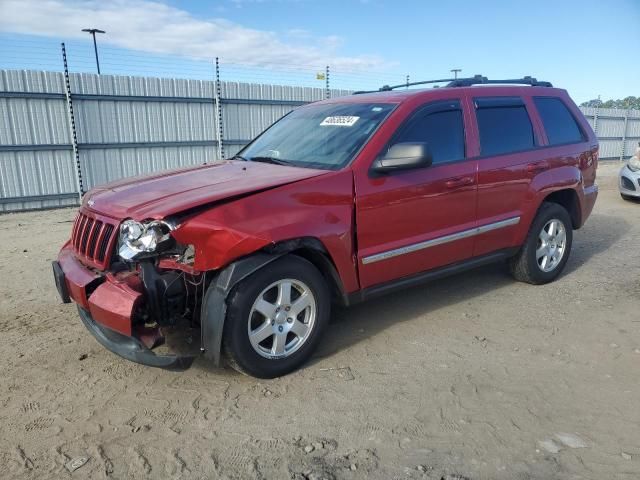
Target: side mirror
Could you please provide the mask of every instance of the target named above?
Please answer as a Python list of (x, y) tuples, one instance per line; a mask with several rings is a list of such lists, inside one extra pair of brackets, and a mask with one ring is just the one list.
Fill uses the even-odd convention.
[(384, 156), (376, 160), (371, 167), (373, 171), (381, 173), (386, 173), (394, 171), (429, 167), (432, 163), (432, 156), (429, 148), (426, 143), (399, 143), (392, 146)]

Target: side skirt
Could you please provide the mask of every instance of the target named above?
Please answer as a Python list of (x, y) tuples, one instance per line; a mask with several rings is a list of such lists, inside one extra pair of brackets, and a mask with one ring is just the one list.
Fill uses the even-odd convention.
[(347, 306), (354, 305), (361, 302), (390, 293), (412, 287), (424, 283), (453, 275), (485, 265), (495, 263), (510, 258), (518, 252), (519, 248), (515, 247), (497, 251), (489, 254), (473, 258), (428, 271), (376, 285), (347, 295)]

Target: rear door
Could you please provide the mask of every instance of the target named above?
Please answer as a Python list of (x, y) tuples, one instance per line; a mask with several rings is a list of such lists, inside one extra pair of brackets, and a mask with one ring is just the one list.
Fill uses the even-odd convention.
[(533, 176), (547, 167), (538, 148), (541, 143), (539, 128), (532, 118), (533, 107), (529, 98), (515, 95), (488, 97), (473, 97), (470, 93), (479, 143), (478, 172), (478, 225), (479, 231), (474, 248), (474, 257), (505, 248), (515, 246), (526, 203), (535, 200), (528, 197), (529, 185)]
[(460, 98), (436, 101), (418, 107), (399, 128), (380, 154), (384, 154), (393, 144), (405, 142), (428, 142), (433, 155), (433, 166), (381, 175), (364, 169), (355, 171), (357, 240), (360, 281), (362, 289), (469, 258), (473, 250), (473, 237), (467, 234), (475, 227), (476, 181), (476, 160), (466, 157), (465, 122)]

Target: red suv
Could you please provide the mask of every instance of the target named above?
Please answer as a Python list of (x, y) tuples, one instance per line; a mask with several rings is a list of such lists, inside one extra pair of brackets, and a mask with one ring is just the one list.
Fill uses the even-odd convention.
[(83, 323), (104, 347), (130, 360), (152, 366), (176, 369), (188, 368), (197, 354), (157, 354), (153, 350), (169, 334), (198, 331), (200, 352), (217, 365), (223, 356), (236, 368), (257, 377), (276, 377), (292, 371), (312, 355), (329, 321), (332, 304), (351, 305), (374, 296), (507, 258), (515, 279), (541, 285), (558, 277), (569, 257), (573, 230), (581, 227), (593, 208), (599, 190), (595, 182), (599, 146), (594, 133), (566, 92), (531, 78), (493, 81), (478, 77), (451, 81), (446, 87), (419, 90), (390, 87), (314, 103), (297, 109), (282, 118), (230, 160), (116, 183), (93, 189), (84, 198), (70, 237), (53, 266), (56, 283), (63, 302), (76, 301)]

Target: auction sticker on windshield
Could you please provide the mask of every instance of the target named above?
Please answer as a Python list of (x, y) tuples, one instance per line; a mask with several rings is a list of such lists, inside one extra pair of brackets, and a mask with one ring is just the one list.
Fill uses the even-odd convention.
[(356, 116), (331, 116), (325, 118), (320, 124), (320, 126), (343, 126), (350, 127), (354, 125), (358, 121), (360, 117)]

